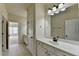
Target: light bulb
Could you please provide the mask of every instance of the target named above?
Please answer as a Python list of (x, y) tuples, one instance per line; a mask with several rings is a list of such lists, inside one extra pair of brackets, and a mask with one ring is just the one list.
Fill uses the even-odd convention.
[(51, 15), (54, 15), (54, 13), (51, 13)]
[(53, 6), (52, 11), (56, 11), (57, 9), (58, 8), (54, 7)]
[(62, 8), (64, 6), (62, 2), (61, 4), (59, 4), (58, 8)]
[(58, 11), (55, 12), (56, 14), (60, 12)]
[(50, 7), (48, 10), (48, 14), (50, 14), (52, 10)]
[(52, 13), (51, 12), (51, 10), (48, 10), (48, 14)]
[(59, 11), (65, 11), (66, 9), (67, 8), (63, 8)]

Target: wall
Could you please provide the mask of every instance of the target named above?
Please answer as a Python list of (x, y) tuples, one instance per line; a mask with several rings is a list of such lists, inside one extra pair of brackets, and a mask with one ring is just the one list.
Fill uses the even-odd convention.
[[(1, 2), (0, 7), (0, 55), (2, 55), (2, 16), (7, 20), (8, 19), (7, 14), (6, 7), (5, 9), (5, 4), (2, 4)], [(6, 36), (5, 35), (5, 37), (6, 37)]]
[(52, 28), (51, 32), (52, 30), (51, 34), (54, 36), (57, 36), (57, 34), (60, 38), (64, 38), (65, 29), (65, 25), (63, 24), (65, 24), (65, 20), (76, 18), (78, 17), (78, 4), (76, 4), (72, 6), (68, 8), (67, 9), (67, 10), (63, 12), (60, 12), (60, 13), (50, 17), (53, 18), (51, 20)]
[(13, 22), (17, 22), (19, 24), (18, 27), (18, 41), (19, 43), (23, 43), (23, 35), (26, 34), (27, 34), (27, 25), (26, 27), (27, 23), (27, 15), (26, 18), (14, 15), (10, 14), (9, 15), (8, 19), (9, 17), (9, 21)]
[(44, 29), (44, 33), (45, 37), (51, 37), (51, 17), (52, 16), (48, 15), (48, 10), (49, 6), (47, 4), (44, 6), (45, 10), (45, 16)]
[[(23, 35), (27, 35), (27, 19), (22, 19), (22, 21), (20, 23), (20, 28), (19, 28), (21, 32), (20, 35), (21, 33), (20, 37), (21, 35), (21, 40), (19, 40), (20, 43), (24, 42)], [(25, 40), (26, 42), (26, 39)]]
[(3, 16), (4, 16), (7, 21), (8, 17), (7, 11), (5, 5), (5, 4), (0, 3), (0, 12), (2, 15)]
[(79, 15), (79, 2), (78, 4), (78, 17)]
[(45, 9), (43, 4), (38, 3), (37, 5), (36, 3), (36, 37), (44, 37), (44, 27), (45, 15)]
[(0, 54), (1, 56), (2, 54), (2, 33), (1, 35), (2, 31), (2, 23), (1, 25), (2, 21), (2, 18), (1, 17), (2, 17), (0, 13)]

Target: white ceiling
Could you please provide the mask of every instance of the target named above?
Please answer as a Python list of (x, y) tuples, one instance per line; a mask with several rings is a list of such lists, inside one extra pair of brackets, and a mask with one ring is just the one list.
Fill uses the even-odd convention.
[(8, 13), (11, 14), (23, 17), (26, 17), (27, 16), (27, 12), (26, 8), (31, 4), (25, 3), (27, 4), (23, 3), (6, 3), (5, 5)]
[[(8, 13), (11, 14), (18, 16), (25, 17), (27, 17), (27, 8), (30, 4), (31, 6), (31, 3), (6, 3), (5, 5)], [(57, 5), (59, 3), (45, 3), (45, 6), (52, 7), (53, 5)]]

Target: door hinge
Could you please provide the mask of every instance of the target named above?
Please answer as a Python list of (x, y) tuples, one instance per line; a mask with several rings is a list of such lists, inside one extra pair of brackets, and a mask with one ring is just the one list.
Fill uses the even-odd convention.
[(4, 33), (1, 34), (4, 35)]
[(4, 21), (1, 22), (4, 23)]
[(4, 47), (3, 43), (2, 46), (3, 47)]

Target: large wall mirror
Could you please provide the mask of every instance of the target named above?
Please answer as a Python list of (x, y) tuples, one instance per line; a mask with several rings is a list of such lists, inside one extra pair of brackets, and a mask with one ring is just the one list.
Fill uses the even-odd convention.
[[(60, 11), (60, 12), (53, 15), (48, 15), (48, 13), (45, 14), (45, 19), (46, 17), (45, 21), (44, 30), (45, 30), (44, 35), (45, 33), (45, 37), (50, 37), (48, 38), (59, 36), (59, 38), (71, 40), (79, 41), (79, 24), (78, 11), (78, 4), (73, 4), (73, 5), (65, 9), (67, 10), (63, 11)], [(47, 13), (48, 8), (53, 6), (50, 6), (55, 4), (47, 4), (46, 9), (47, 7), (46, 11)], [(58, 5), (57, 3), (56, 5)]]

